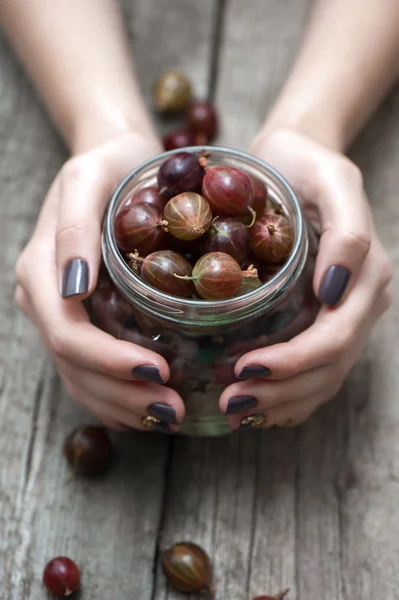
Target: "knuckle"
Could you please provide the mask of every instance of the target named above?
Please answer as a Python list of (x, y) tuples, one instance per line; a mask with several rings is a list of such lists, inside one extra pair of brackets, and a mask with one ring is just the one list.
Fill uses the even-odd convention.
[(26, 305), (26, 295), (22, 287), (18, 285), (16, 288), (14, 296), (17, 306), (23, 311), (25, 311)]
[(72, 221), (64, 224), (59, 224), (57, 228), (56, 235), (56, 239), (57, 245), (60, 244), (62, 245), (73, 239), (74, 240), (77, 238), (84, 239), (88, 235), (89, 227), (87, 223), (77, 221), (76, 218)]
[(356, 253), (357, 256), (364, 258), (368, 253), (370, 249), (371, 243), (371, 239), (369, 234), (365, 232), (361, 231), (346, 231), (341, 234), (341, 246), (344, 246), (348, 254)]
[(98, 160), (94, 160), (94, 158), (88, 154), (82, 154), (68, 160), (64, 165), (61, 172), (62, 180), (69, 184), (78, 182), (89, 174), (101, 173), (101, 167)]
[(82, 402), (79, 398), (79, 390), (75, 383), (68, 379), (64, 379), (64, 384), (66, 388), (68, 395), (76, 401), (80, 403)]
[(346, 157), (341, 155), (338, 155), (323, 163), (319, 170), (319, 175), (324, 182), (326, 181), (330, 182), (337, 178), (346, 180), (352, 187), (360, 192), (363, 190), (364, 184), (363, 175), (359, 167)]
[(381, 315), (389, 309), (392, 303), (392, 293), (390, 289), (386, 288), (380, 297), (380, 309), (379, 314)]
[(16, 264), (15, 269), (16, 278), (17, 282), (22, 286), (26, 278), (26, 269), (25, 265), (26, 261), (25, 258), (25, 254), (23, 251), (19, 257)]
[(347, 331), (335, 331), (328, 351), (329, 358), (331, 363), (337, 363), (341, 361), (343, 356), (348, 351), (351, 346), (352, 342), (352, 335)]
[(391, 283), (393, 275), (393, 268), (391, 262), (386, 254), (384, 254), (380, 267), (379, 271), (380, 275), (380, 282), (383, 287), (387, 287)]
[(68, 347), (68, 341), (65, 335), (59, 331), (52, 331), (48, 336), (48, 343), (51, 350), (55, 357), (59, 359), (65, 359), (69, 356)]

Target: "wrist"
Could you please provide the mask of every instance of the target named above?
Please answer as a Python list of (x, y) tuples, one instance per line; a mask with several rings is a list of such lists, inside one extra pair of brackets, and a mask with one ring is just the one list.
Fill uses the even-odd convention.
[(329, 148), (338, 152), (344, 152), (348, 142), (345, 130), (344, 121), (341, 115), (332, 115), (330, 110), (326, 110), (319, 106), (307, 106), (293, 99), (292, 101), (284, 101), (276, 104), (267, 117), (261, 129), (262, 136), (268, 134), (278, 129), (291, 129), (316, 141)]
[(120, 135), (133, 132), (152, 143), (162, 151), (162, 147), (153, 125), (148, 115), (137, 112), (136, 114), (129, 114), (123, 111), (119, 111), (114, 108), (111, 112), (99, 111), (93, 111), (80, 115), (75, 120), (73, 125), (70, 130), (70, 135), (68, 141), (72, 154), (77, 154), (88, 151), (92, 148)]

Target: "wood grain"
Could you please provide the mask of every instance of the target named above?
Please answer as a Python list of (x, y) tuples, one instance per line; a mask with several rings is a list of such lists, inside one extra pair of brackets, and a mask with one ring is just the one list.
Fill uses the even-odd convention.
[[(275, 593), (286, 587), (290, 588), (289, 599), (370, 600), (379, 597), (396, 598), (399, 582), (395, 565), (399, 549), (397, 525), (398, 497), (397, 393), (399, 382), (397, 351), (398, 324), (393, 315), (399, 304), (398, 283), (395, 279), (393, 309), (382, 320), (340, 394), (307, 424), (297, 430), (273, 431), (218, 440), (175, 440), (164, 517), (163, 542), (165, 546), (182, 538), (197, 541), (213, 555), (218, 599), (249, 600), (256, 595)], [(311, 2), (277, 1), (244, 3), (233, 0), (226, 2), (215, 99), (223, 111), (223, 144), (246, 149), (279, 91), (297, 49)], [(354, 149), (353, 157), (363, 170), (378, 230), (397, 269), (399, 259), (397, 231), (399, 215), (398, 129), (399, 95), (394, 93), (383, 106)], [(179, 595), (165, 587), (159, 572), (156, 598), (178, 599)]]
[[(37, 332), (18, 311), (13, 300), (15, 262), (31, 233), (42, 201), (51, 181), (66, 158), (66, 153), (36, 99), (34, 92), (5, 42), (1, 40), (0, 57), (0, 246), (0, 359), (0, 582), (0, 598), (6, 600), (40, 600), (44, 594), (41, 582), (42, 570), (47, 560), (56, 555), (69, 554), (83, 567), (84, 599), (112, 598), (153, 598), (153, 570), (164, 489), (164, 476), (168, 455), (168, 440), (163, 437), (139, 434), (122, 434), (115, 437), (117, 464), (111, 475), (102, 481), (90, 482), (74, 479), (68, 483), (69, 475), (62, 456), (62, 443), (69, 431), (78, 424), (91, 419), (68, 398), (41, 345)], [(203, 2), (201, 8), (176, 0), (168, 1), (168, 18), (155, 1), (124, 1), (124, 10), (139, 74), (146, 92), (160, 69), (176, 65), (188, 69), (200, 94), (206, 93), (214, 10), (213, 1)], [(180, 14), (186, 26), (185, 35), (176, 33), (176, 19)], [(187, 27), (193, 20), (197, 27), (190, 31)], [(170, 40), (174, 40), (174, 49), (170, 51)]]
[[(43, 564), (55, 554), (70, 553), (83, 567), (84, 599), (105, 598), (159, 600), (182, 598), (168, 587), (161, 571), (159, 550), (183, 538), (201, 544), (213, 557), (217, 599), (246, 600), (290, 586), (289, 600), (394, 600), (398, 597), (399, 521), (399, 448), (397, 443), (399, 364), (396, 342), (399, 336), (398, 311), (398, 281), (394, 281), (393, 310), (384, 317), (340, 395), (301, 429), (237, 435), (219, 439), (176, 438), (171, 445), (162, 437), (136, 434), (115, 436), (117, 466), (107, 479), (96, 482), (69, 479), (61, 453), (62, 441), (71, 428), (88, 418), (66, 395), (42, 348), (36, 331), (20, 314), (13, 303), (14, 263), (31, 232), (45, 191), (65, 158), (65, 151), (53, 132), (27, 80), (2, 42), (0, 58), (0, 387), (0, 600), (38, 600), (44, 597), (40, 581)], [(140, 78), (148, 102), (154, 76), (171, 65), (190, 73), (198, 96), (214, 93), (223, 117), (222, 143), (246, 149), (280, 88), (299, 43), (310, 5), (309, 0), (207, 1), (192, 3), (182, 0), (124, 0), (123, 7)], [(388, 99), (353, 150), (353, 157), (362, 168), (379, 233), (397, 269), (399, 261), (397, 226), (399, 219), (399, 93)], [(220, 7), (225, 7), (221, 31), (217, 25)], [(170, 128), (174, 123), (162, 122), (161, 129)]]

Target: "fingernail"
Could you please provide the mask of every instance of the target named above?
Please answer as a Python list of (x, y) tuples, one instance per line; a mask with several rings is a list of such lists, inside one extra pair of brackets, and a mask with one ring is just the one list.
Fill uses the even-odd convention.
[(135, 367), (132, 371), (133, 376), (139, 379), (143, 380), (156, 382), (163, 383), (158, 367), (151, 365), (140, 365), (142, 366)]
[(147, 407), (148, 414), (152, 416), (160, 419), (165, 422), (169, 424), (178, 424), (176, 416), (176, 412), (174, 408), (170, 406), (160, 403), (154, 403)]
[(67, 298), (75, 295), (87, 293), (89, 285), (89, 271), (88, 264), (85, 260), (76, 258), (70, 260), (65, 267), (63, 275), (62, 290), (62, 298)]
[(256, 398), (252, 396), (237, 396), (229, 398), (225, 414), (229, 415), (241, 412), (252, 408), (256, 406), (257, 402)]
[(266, 416), (262, 414), (256, 414), (248, 416), (247, 416), (242, 419), (240, 423), (240, 428), (242, 429), (253, 428), (259, 428), (263, 426), (266, 422)]
[(169, 427), (169, 425), (158, 418), (151, 416), (147, 416), (142, 418), (141, 422), (143, 426), (147, 429), (158, 432), (163, 433), (172, 433)]
[(325, 274), (321, 283), (318, 296), (320, 301), (330, 306), (335, 306), (339, 304), (344, 294), (351, 275), (350, 271), (344, 267), (335, 265), (329, 268)]
[(269, 368), (259, 365), (251, 365), (243, 367), (243, 368), (238, 377), (240, 379), (244, 379), (261, 378), (269, 376), (271, 372)]

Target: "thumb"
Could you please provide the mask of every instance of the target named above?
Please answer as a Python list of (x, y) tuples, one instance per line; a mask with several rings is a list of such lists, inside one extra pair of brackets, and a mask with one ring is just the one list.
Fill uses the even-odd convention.
[(93, 292), (96, 285), (101, 258), (101, 231), (103, 215), (112, 191), (112, 178), (107, 176), (107, 168), (99, 158), (86, 155), (82, 155), (68, 161), (63, 168), (60, 180), (60, 197), (56, 230), (56, 259), (58, 278), (62, 298), (75, 298), (82, 300)]
[(343, 300), (345, 294), (358, 275), (370, 248), (371, 230), (371, 219), (370, 212), (363, 188), (362, 177), (356, 166), (345, 159), (319, 172), (318, 185), (318, 192), (316, 200), (321, 220), (321, 236), (314, 277), (314, 287), (316, 295), (325, 305), (336, 306)]

